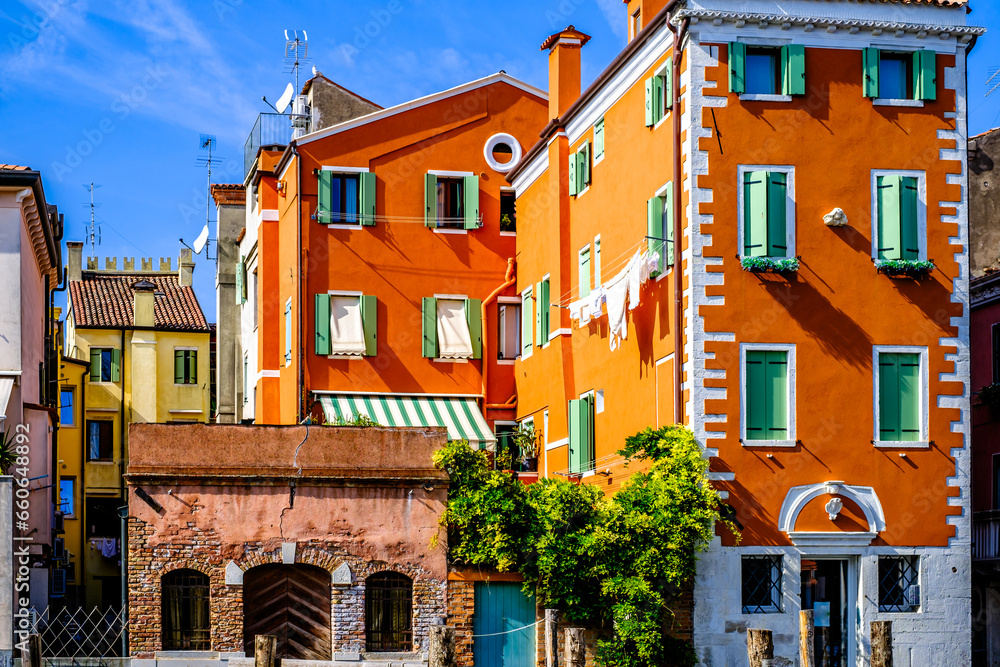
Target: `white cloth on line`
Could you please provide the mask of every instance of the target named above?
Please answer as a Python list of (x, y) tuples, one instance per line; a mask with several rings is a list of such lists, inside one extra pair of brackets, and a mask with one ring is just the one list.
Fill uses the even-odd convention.
[(438, 357), (444, 359), (466, 359), (473, 357), (473, 351), (471, 337), (465, 311), (466, 302), (462, 300), (440, 299), (437, 302), (437, 317)]
[(578, 327), (582, 328), (590, 322), (591, 316), (590, 297), (585, 297), (570, 303), (570, 316), (572, 320), (579, 320)]
[(605, 301), (605, 291), (603, 286), (594, 289), (589, 296), (589, 303), (591, 315), (596, 319), (602, 316), (603, 312), (603, 305)]
[(355, 296), (341, 297), (335, 296), (330, 298), (330, 336), (331, 354), (338, 355), (353, 355), (362, 356), (365, 352), (364, 330), (361, 311), (360, 297)]
[(630, 269), (635, 265), (635, 257), (633, 257), (626, 268), (604, 286), (609, 325), (609, 344), (612, 351), (616, 350), (627, 336), (626, 311), (626, 302), (628, 297)]

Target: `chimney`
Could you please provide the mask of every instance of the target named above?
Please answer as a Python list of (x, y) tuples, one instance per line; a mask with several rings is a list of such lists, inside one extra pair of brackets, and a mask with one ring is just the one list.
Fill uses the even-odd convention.
[(195, 264), (192, 260), (192, 253), (191, 249), (185, 248), (180, 249), (180, 256), (178, 266), (178, 281), (180, 286), (192, 286), (194, 268)]
[(70, 281), (80, 281), (82, 278), (82, 254), (83, 242), (67, 242), (68, 259), (67, 278)]
[(564, 30), (549, 36), (541, 46), (541, 50), (549, 49), (549, 115), (551, 120), (559, 117), (579, 98), (581, 90), (581, 76), (580, 49), (589, 41), (590, 36), (576, 30), (572, 24)]
[(133, 284), (134, 296), (134, 306), (133, 325), (136, 327), (145, 327), (152, 328), (155, 324), (154, 312), (155, 300), (155, 285), (148, 280), (142, 279)]

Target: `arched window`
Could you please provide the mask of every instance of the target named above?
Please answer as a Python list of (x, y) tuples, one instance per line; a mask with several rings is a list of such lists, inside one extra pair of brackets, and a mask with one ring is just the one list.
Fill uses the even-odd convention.
[(412, 580), (407, 576), (393, 572), (382, 572), (366, 578), (366, 638), (367, 650), (374, 652), (412, 651)]
[(162, 603), (162, 642), (163, 650), (210, 650), (209, 600), (209, 577), (192, 569), (180, 569), (165, 574), (161, 579)]

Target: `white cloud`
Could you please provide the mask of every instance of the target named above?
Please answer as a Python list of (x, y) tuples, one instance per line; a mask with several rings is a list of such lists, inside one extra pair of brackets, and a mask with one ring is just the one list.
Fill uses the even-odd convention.
[(623, 3), (619, 0), (596, 0), (599, 7), (614, 34), (620, 38), (627, 38), (627, 18), (623, 9)]

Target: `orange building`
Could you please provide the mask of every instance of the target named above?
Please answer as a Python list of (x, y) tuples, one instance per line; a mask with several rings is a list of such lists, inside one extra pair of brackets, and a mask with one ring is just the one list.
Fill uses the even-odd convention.
[(815, 610), (817, 652), (831, 665), (863, 664), (870, 656), (870, 621), (892, 620), (895, 652), (917, 664), (970, 664), (969, 263), (966, 176), (966, 56), (981, 30), (966, 24), (967, 5), (958, 0), (871, 3), (750, 0), (632, 1), (627, 3), (630, 43), (585, 92), (580, 91), (580, 50), (590, 38), (571, 27), (544, 41), (550, 64), (549, 125), (507, 178), (516, 189), (519, 217), (517, 287), (524, 303), (523, 353), (515, 365), (518, 421), (533, 421), (545, 444), (539, 470), (614, 490), (629, 473), (616, 453), (628, 436), (648, 426), (686, 423), (706, 449), (711, 478), (743, 529), (739, 545), (725, 531), (701, 559), (694, 594), (694, 642), (703, 665), (746, 662), (746, 627), (772, 629), (776, 656), (797, 663), (800, 608)]
[(293, 424), (310, 415), (332, 422), (366, 416), (383, 425), (447, 425), (451, 436), (492, 447), (494, 427), (514, 424), (514, 359), (519, 352), (520, 302), (512, 290), (516, 227), (513, 190), (503, 179), (546, 122), (546, 94), (501, 73), (434, 95), (363, 115), (295, 138), (282, 150), (261, 149), (247, 176), (247, 226), (241, 239), (236, 298), (243, 306), (244, 389), (243, 414), (265, 424)]

